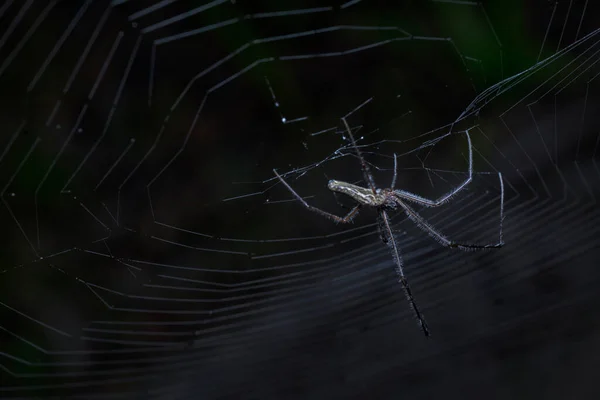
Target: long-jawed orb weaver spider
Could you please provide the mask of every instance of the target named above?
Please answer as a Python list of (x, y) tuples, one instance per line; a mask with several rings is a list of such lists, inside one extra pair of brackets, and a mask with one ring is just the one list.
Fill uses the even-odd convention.
[(395, 185), (397, 177), (397, 157), (394, 153), (394, 173), (390, 188), (383, 189), (377, 188), (369, 167), (362, 154), (345, 119), (341, 118), (344, 124), (352, 145), (360, 162), (364, 179), (369, 187), (363, 187), (337, 180), (330, 180), (327, 186), (331, 191), (342, 193), (354, 199), (358, 203), (343, 218), (310, 205), (279, 175), (275, 169), (273, 171), (280, 181), (301, 204), (309, 210), (338, 223), (350, 223), (363, 205), (373, 207), (377, 210), (379, 227), (381, 240), (390, 248), (396, 267), (397, 274), (406, 296), (425, 335), (429, 336), (430, 332), (424, 317), (416, 304), (403, 270), (403, 264), (398, 245), (393, 233), (388, 212), (401, 208), (414, 223), (442, 245), (451, 248), (465, 250), (499, 248), (504, 245), (503, 238), (504, 187), (501, 173), (498, 173), (501, 192), (499, 241), (497, 243), (482, 245), (455, 242), (449, 239), (435, 228), (406, 203), (406, 201), (427, 207), (437, 207), (448, 202), (472, 181), (473, 167), (472, 145), (468, 130), (465, 132), (469, 147), (469, 160), (468, 177), (458, 186), (436, 200), (431, 200), (407, 191), (395, 189)]

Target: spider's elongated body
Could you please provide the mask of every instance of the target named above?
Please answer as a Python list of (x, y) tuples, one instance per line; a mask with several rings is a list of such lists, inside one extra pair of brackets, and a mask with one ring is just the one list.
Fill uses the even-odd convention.
[(377, 209), (381, 239), (390, 248), (394, 260), (399, 281), (425, 335), (429, 337), (429, 330), (424, 318), (412, 296), (412, 292), (403, 271), (403, 264), (398, 245), (392, 230), (388, 211), (401, 208), (415, 224), (444, 246), (464, 250), (499, 248), (503, 246), (503, 237), (502, 228), (504, 201), (504, 188), (501, 173), (498, 174), (500, 183), (501, 194), (500, 205), (500, 226), (499, 239), (497, 243), (483, 245), (460, 243), (448, 239), (415, 211), (406, 201), (427, 207), (437, 207), (449, 201), (472, 181), (473, 169), (472, 145), (468, 131), (465, 132), (469, 146), (469, 164), (468, 177), (458, 186), (436, 200), (431, 200), (406, 191), (394, 189), (397, 176), (397, 164), (396, 155), (394, 155), (394, 174), (390, 188), (381, 189), (376, 187), (368, 165), (364, 159), (359, 148), (345, 119), (342, 119), (361, 164), (363, 175), (369, 187), (363, 187), (342, 181), (334, 180), (329, 181), (328, 188), (332, 191), (344, 194), (354, 199), (358, 203), (346, 216), (340, 217), (310, 205), (274, 170), (275, 175), (297, 200), (309, 210), (319, 214), (338, 223), (348, 223), (356, 216), (362, 206), (369, 206)]
[(388, 190), (377, 189), (375, 194), (369, 188), (365, 188), (360, 186), (341, 181), (333, 180), (328, 181), (328, 190), (345, 194), (351, 197), (362, 205), (367, 205), (375, 207), (383, 206), (387, 203), (390, 203), (391, 198), (390, 196), (392, 192)]

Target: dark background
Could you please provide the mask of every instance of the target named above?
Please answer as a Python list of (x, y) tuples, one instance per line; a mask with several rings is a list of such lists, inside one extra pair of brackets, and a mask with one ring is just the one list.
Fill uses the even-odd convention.
[[(598, 362), (599, 247), (598, 84), (600, 39), (597, 7), (590, 1), (381, 2), (265, 1), (207, 2), (86, 1), (22, 2), (6, 0), (0, 7), (0, 241), (0, 397), (5, 398), (90, 398), (297, 399), (480, 398), (596, 398)], [(497, 172), (502, 172), (505, 189), (504, 249), (464, 253), (443, 248), (401, 215), (394, 216), (394, 225), (413, 292), (428, 321), (433, 336), (424, 339), (396, 281), (392, 258), (378, 237), (374, 211), (365, 209), (351, 226), (339, 226), (303, 209), (273, 177), (274, 167), (311, 203), (342, 216), (353, 202), (327, 192), (326, 181), (332, 178), (363, 184), (359, 164), (349, 147), (339, 119), (367, 101), (348, 118), (381, 187), (390, 185), (394, 154), (399, 155), (398, 187), (435, 198), (465, 178), (467, 147), (464, 132), (468, 128), (474, 145), (475, 178), (469, 189), (448, 206), (419, 212), (450, 237), (466, 241), (497, 241), (500, 194)]]

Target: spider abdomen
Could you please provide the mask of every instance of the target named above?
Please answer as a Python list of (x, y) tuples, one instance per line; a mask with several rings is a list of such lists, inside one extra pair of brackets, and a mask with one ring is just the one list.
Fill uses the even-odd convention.
[(376, 207), (384, 205), (387, 201), (387, 197), (385, 193), (379, 191), (375, 193), (370, 188), (366, 188), (345, 182), (334, 180), (330, 180), (328, 183), (328, 188), (332, 191), (342, 193), (351, 197), (359, 203), (363, 205), (367, 205)]

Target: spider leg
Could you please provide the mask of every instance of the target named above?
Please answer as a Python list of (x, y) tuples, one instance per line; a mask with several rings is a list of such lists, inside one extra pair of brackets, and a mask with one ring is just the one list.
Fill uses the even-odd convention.
[(274, 168), (273, 171), (277, 177), (296, 199), (309, 210), (329, 219), (337, 223), (347, 223), (351, 222), (354, 217), (358, 214), (360, 208), (360, 204), (358, 204), (347, 213), (343, 218), (320, 209), (309, 204), (298, 194), (294, 190), (277, 172)]
[[(385, 225), (384, 220), (379, 214), (377, 220), (378, 227), (378, 231), (380, 239), (384, 244), (388, 245), (388, 241), (389, 233)], [(393, 230), (392, 233), (393, 235)]]
[(397, 156), (394, 152), (394, 172), (392, 182), (390, 187), (393, 191), (394, 190), (397, 178)]
[(504, 245), (503, 238), (503, 201), (502, 203), (500, 213), (500, 225), (499, 240), (497, 243), (481, 245), (455, 242), (449, 239), (437, 230), (427, 221), (408, 205), (398, 200), (398, 204), (402, 207), (409, 218), (418, 226), (426, 232), (442, 245), (447, 247), (460, 249), (461, 250), (467, 251), (475, 249), (482, 249), (499, 248)]
[(394, 238), (390, 223), (388, 214), (385, 210), (381, 209), (379, 213), (381, 232), (386, 238), (384, 241), (390, 249), (396, 266), (396, 270), (398, 277), (398, 279), (402, 286), (406, 296), (421, 327), (426, 337), (430, 335), (428, 327), (423, 315), (420, 311), (413, 297), (412, 292), (403, 271), (403, 263), (398, 246)]
[(401, 190), (394, 190), (394, 193), (397, 198), (407, 200), (428, 207), (437, 207), (449, 201), (472, 181), (473, 169), (473, 156), (471, 139), (468, 131), (464, 131), (467, 137), (469, 148), (469, 158), (468, 177), (458, 186), (434, 201), (410, 192)]
[(362, 173), (363, 171), (363, 176), (369, 187), (375, 195), (376, 192), (376, 186), (368, 164), (366, 162), (358, 146), (357, 145), (353, 135), (349, 126), (345, 118), (341, 118), (346, 128), (348, 134), (351, 140), (353, 146), (361, 163)]

